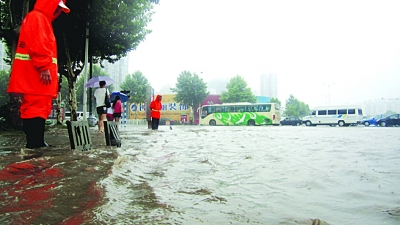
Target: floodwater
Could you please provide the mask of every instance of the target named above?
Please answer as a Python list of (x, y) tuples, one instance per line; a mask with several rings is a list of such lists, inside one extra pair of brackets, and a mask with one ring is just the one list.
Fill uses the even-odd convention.
[(245, 126), (237, 127), (183, 126), (160, 126), (160, 132), (151, 132), (144, 126), (129, 126), (121, 128), (122, 148), (118, 149), (119, 157), (114, 164), (112, 173), (100, 182), (106, 191), (106, 202), (94, 210), (96, 216), (91, 223), (96, 224), (311, 224), (313, 219), (320, 219), (322, 224), (400, 224), (400, 128), (392, 127), (335, 127), (321, 126), (313, 127), (269, 126), (253, 127)]

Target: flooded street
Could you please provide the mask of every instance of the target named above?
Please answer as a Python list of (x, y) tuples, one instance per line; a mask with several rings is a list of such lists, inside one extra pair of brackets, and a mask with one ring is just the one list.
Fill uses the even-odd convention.
[(400, 224), (400, 128), (392, 127), (331, 127), (325, 126), (309, 127), (273, 126), (247, 127), (172, 126), (172, 130), (167, 126), (160, 126), (160, 132), (151, 132), (144, 126), (128, 126), (121, 129), (122, 148), (117, 149), (119, 156), (113, 167), (112, 173), (100, 182), (106, 192), (106, 203), (95, 209), (95, 217), (90, 223), (97, 224), (291, 224), (311, 224), (311, 219), (319, 219), (329, 224)]

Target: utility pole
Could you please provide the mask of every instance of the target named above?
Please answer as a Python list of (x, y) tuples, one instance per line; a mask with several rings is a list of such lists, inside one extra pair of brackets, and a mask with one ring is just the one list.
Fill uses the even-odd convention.
[(327, 95), (328, 99), (328, 105), (330, 105), (330, 87), (333, 85), (335, 85), (335, 83), (331, 83), (327, 84), (322, 84), (325, 85), (328, 87), (328, 97)]

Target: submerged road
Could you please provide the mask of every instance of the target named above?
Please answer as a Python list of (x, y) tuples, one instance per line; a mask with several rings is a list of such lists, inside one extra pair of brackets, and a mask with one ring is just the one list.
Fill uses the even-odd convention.
[(171, 131), (168, 126), (160, 126), (160, 131), (154, 133), (143, 126), (129, 126), (121, 128), (122, 148), (117, 148), (118, 158), (114, 164), (112, 173), (99, 183), (105, 190), (105, 202), (94, 210), (95, 217), (90, 222), (101, 224), (271, 224), (315, 224), (319, 221), (324, 224), (400, 224), (400, 129), (379, 127), (330, 127), (326, 126), (308, 127), (274, 126), (248, 127), (173, 126)]

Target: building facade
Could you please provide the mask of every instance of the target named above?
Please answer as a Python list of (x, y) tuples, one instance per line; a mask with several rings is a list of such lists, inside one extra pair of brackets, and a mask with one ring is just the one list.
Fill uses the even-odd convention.
[[(183, 123), (187, 123), (190, 121), (191, 115), (192, 113), (190, 108), (186, 105), (176, 102), (174, 99), (176, 95), (174, 94), (162, 94), (162, 103), (161, 118), (169, 118), (176, 121)], [(135, 104), (137, 103), (132, 103), (129, 108), (129, 119), (146, 119), (146, 115), (145, 111), (147, 106), (143, 103), (138, 105)]]
[(389, 111), (400, 113), (400, 99), (396, 98), (397, 99), (380, 99), (370, 100), (362, 102), (363, 115), (367, 116), (371, 116), (371, 117), (382, 114), (386, 114)]
[(268, 74), (261, 74), (260, 77), (260, 96), (264, 96), (272, 98), (278, 98), (278, 84), (277, 75), (275, 74), (272, 73)]
[(124, 82), (127, 75), (129, 74), (128, 69), (128, 64), (129, 60), (128, 57), (123, 57), (118, 61), (114, 63), (110, 63), (107, 61), (103, 61), (102, 65), (104, 66), (103, 71), (107, 73), (115, 82), (113, 85), (115, 91), (121, 91), (120, 85)]

